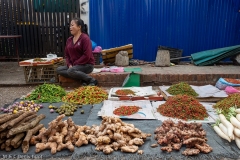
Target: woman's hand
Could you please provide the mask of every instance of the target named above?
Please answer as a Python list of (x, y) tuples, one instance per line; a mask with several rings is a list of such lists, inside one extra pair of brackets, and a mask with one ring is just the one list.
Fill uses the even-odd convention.
[(72, 65), (69, 65), (69, 68), (72, 68)]

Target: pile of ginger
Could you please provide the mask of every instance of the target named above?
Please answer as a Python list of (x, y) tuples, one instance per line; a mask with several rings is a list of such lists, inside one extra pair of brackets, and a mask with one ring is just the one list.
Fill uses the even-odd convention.
[(103, 117), (102, 123), (98, 126), (94, 125), (90, 127), (91, 126), (81, 126), (75, 125), (70, 117), (66, 120), (62, 120), (66, 115), (60, 115), (54, 120), (48, 124), (48, 128), (43, 128), (40, 130), (38, 135), (32, 137), (29, 144), (36, 145), (36, 149), (35, 152), (37, 153), (46, 149), (50, 149), (52, 154), (54, 154), (58, 151), (60, 151), (63, 149), (67, 149), (73, 152), (75, 146), (79, 147), (88, 144), (89, 142), (97, 146), (96, 147), (95, 150), (102, 151), (106, 154), (110, 154), (115, 150), (121, 150), (122, 152), (126, 152), (133, 153), (138, 151), (140, 155), (144, 151), (138, 150), (138, 146), (143, 145), (145, 139), (151, 136), (151, 134), (143, 133), (139, 129), (135, 128), (133, 124), (130, 124), (122, 122), (121, 119), (114, 117)]
[(91, 128), (86, 126), (81, 126), (75, 125), (73, 121), (70, 116), (67, 120), (62, 120), (65, 116), (66, 115), (62, 114), (48, 124), (49, 125), (47, 129), (45, 127), (39, 130), (39, 134), (31, 137), (30, 144), (35, 145), (36, 148), (35, 151), (37, 153), (46, 149), (50, 149), (52, 154), (54, 154), (58, 151), (60, 151), (64, 149), (69, 149), (72, 153), (74, 150), (74, 146), (80, 147), (81, 146), (85, 144), (88, 144), (87, 136), (84, 132), (84, 130), (89, 129)]
[(161, 146), (164, 146), (160, 149), (163, 151), (171, 152), (173, 150), (180, 150), (180, 149), (182, 145), (186, 145), (186, 150), (182, 152), (182, 154), (187, 156), (200, 154), (200, 152), (204, 153), (208, 153), (212, 151), (212, 148), (206, 143), (207, 139), (206, 137), (206, 133), (203, 129), (201, 123), (185, 123), (181, 121), (177, 123), (175, 123), (171, 120), (165, 120), (162, 125), (155, 130), (155, 138)]
[(87, 138), (92, 144), (97, 145), (95, 149), (99, 151), (103, 151), (103, 153), (108, 154), (112, 153), (115, 150), (120, 150), (124, 152), (134, 153), (138, 151), (139, 154), (142, 154), (144, 152), (142, 150), (138, 150), (138, 146), (144, 145), (144, 141), (147, 137), (151, 137), (151, 134), (144, 133), (140, 130), (137, 128), (135, 128), (133, 124), (129, 124), (124, 122), (120, 119), (116, 117), (101, 117), (103, 118), (102, 123), (98, 126), (93, 125), (90, 130), (86, 130), (87, 135), (88, 134)]

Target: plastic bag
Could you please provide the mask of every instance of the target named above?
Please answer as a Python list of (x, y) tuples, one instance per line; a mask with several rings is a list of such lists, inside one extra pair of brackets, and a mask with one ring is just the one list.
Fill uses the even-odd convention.
[(105, 67), (104, 66), (101, 70), (101, 72), (110, 72), (110, 69)]
[(231, 86), (227, 86), (225, 89), (225, 91), (227, 94), (240, 93), (240, 91)]
[(94, 50), (97, 45), (94, 41), (91, 40), (92, 46), (92, 52)]
[(119, 73), (125, 72), (124, 71), (124, 67), (110, 67), (110, 72)]
[(240, 84), (236, 84), (230, 83), (225, 80), (223, 79), (225, 78), (220, 78), (215, 85), (215, 87), (219, 88), (217, 89), (223, 90), (228, 86), (234, 86), (232, 87), (236, 86), (234, 87), (240, 87)]

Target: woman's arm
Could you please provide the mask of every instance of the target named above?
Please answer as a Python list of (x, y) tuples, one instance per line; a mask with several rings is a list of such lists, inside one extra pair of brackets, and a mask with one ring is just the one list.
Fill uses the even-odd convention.
[(81, 43), (83, 50), (83, 55), (76, 61), (75, 61), (73, 65), (85, 64), (89, 63), (89, 61), (93, 53), (92, 52), (92, 45), (89, 37), (87, 37), (83, 39)]
[(70, 59), (68, 48), (69, 42), (69, 38), (66, 43), (65, 50), (65, 57), (67, 66), (70, 67), (72, 66), (72, 63)]

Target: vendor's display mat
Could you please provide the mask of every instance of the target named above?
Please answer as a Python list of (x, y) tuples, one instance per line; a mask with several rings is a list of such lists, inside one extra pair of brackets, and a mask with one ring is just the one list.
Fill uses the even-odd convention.
[[(117, 101), (105, 100), (101, 109), (98, 113), (98, 116), (111, 116), (118, 117), (122, 119), (156, 119), (154, 115), (152, 106), (150, 101), (148, 100), (130, 101)], [(113, 111), (121, 106), (137, 106), (141, 108), (137, 113), (131, 115), (123, 116), (119, 116), (114, 114)]]
[[(163, 123), (158, 120), (135, 120), (123, 119), (124, 122), (133, 124), (142, 131), (146, 133), (150, 133), (153, 135), (146, 139), (145, 143), (138, 149), (145, 151), (141, 156), (136, 153), (125, 153), (118, 151), (114, 151), (111, 155), (106, 155), (102, 152), (95, 150), (95, 146), (91, 144), (86, 145), (78, 148), (76, 146), (73, 153), (67, 150), (63, 150), (53, 155), (50, 152), (50, 150), (45, 150), (37, 154), (35, 152), (35, 146), (31, 146), (27, 154), (23, 154), (21, 148), (16, 149), (10, 152), (0, 151), (0, 158), (5, 159), (49, 159), (54, 158), (61, 159), (65, 159), (66, 156), (71, 156), (71, 160), (86, 159), (99, 159), (103, 160), (107, 159), (122, 160), (138, 160), (173, 159), (179, 160), (180, 159), (200, 159), (198, 160), (207, 159), (225, 159), (223, 158), (236, 159), (240, 157), (239, 150), (234, 142), (229, 143), (225, 140), (221, 139), (214, 131), (209, 124), (203, 124), (203, 128), (207, 133), (207, 142), (214, 150), (208, 154), (199, 153), (199, 155), (191, 157), (187, 157), (181, 154), (185, 149), (183, 146), (180, 151), (174, 151), (170, 153), (162, 152), (159, 147), (151, 148), (150, 145), (155, 144), (156, 140), (154, 138), (154, 130)], [(98, 113), (102, 107), (102, 104), (95, 104), (93, 105), (84, 105), (82, 109), (85, 111), (84, 114), (80, 114), (80, 110), (76, 111), (74, 115), (75, 116), (71, 116), (75, 124), (80, 125), (85, 125), (89, 126), (101, 124), (102, 118), (98, 117)], [(46, 118), (40, 122), (47, 127), (49, 122), (56, 118), (59, 115), (56, 113), (49, 113), (49, 108), (48, 110), (49, 103), (43, 103), (44, 108), (39, 110), (38, 114), (45, 114)], [(63, 103), (53, 103), (52, 105), (59, 106)], [(67, 117), (63, 118), (67, 120)]]
[(119, 100), (119, 97), (122, 97), (116, 94), (117, 89), (118, 90), (127, 89), (129, 89), (135, 92), (135, 95), (127, 95), (125, 96), (134, 97), (145, 97), (153, 95), (156, 95), (157, 94), (156, 91), (155, 92), (152, 88), (152, 86), (149, 86), (145, 87), (119, 87), (111, 88), (109, 92), (108, 99), (109, 100)]
[[(35, 151), (35, 146), (30, 146), (29, 150), (25, 155), (22, 151), (21, 147), (16, 149), (14, 149), (10, 152), (6, 152), (5, 150), (0, 150), (0, 158), (9, 159), (40, 159), (52, 157), (56, 157), (71, 156), (72, 154), (73, 153), (68, 150), (63, 150), (60, 152), (55, 153), (57, 154), (52, 155), (50, 152), (50, 150), (46, 150), (42, 151), (41, 152), (36, 154)], [(85, 125), (90, 113), (93, 106), (91, 105), (84, 105), (75, 112), (73, 116), (71, 116), (72, 119), (76, 125)], [(50, 105), (51, 104), (50, 103), (42, 103), (42, 104), (44, 107), (37, 112), (38, 116), (39, 114), (43, 114), (46, 116), (42, 121), (41, 119), (40, 124), (44, 124), (44, 127), (48, 128), (48, 123), (55, 119), (55, 118), (60, 115), (57, 113), (50, 113), (48, 106)], [(58, 102), (60, 103), (51, 103), (52, 106), (60, 107), (62, 104), (62, 102)], [(81, 112), (79, 111), (84, 110), (84, 114), (79, 113)], [(65, 120), (69, 117), (67, 116), (63, 119)], [(16, 100), (19, 101), (21, 100)]]
[[(180, 151), (174, 151), (169, 153), (161, 151), (160, 147), (152, 148), (150, 146), (157, 143), (154, 137), (154, 130), (163, 123), (158, 120), (133, 120), (123, 119), (124, 122), (134, 124), (137, 128), (146, 133), (151, 133), (152, 135), (151, 137), (146, 139), (145, 143), (139, 147), (139, 150), (143, 150), (144, 152), (141, 156), (136, 153), (124, 153), (119, 151), (115, 151), (109, 155), (105, 155), (104, 153), (95, 150), (95, 146), (91, 144), (89, 145), (83, 146), (79, 148), (75, 148), (75, 150), (72, 156), (72, 159), (77, 160), (81, 158), (86, 159), (91, 159), (91, 156), (93, 159), (110, 160), (108, 159), (121, 160), (141, 160), (174, 159), (178, 160), (181, 159), (192, 159), (196, 160), (211, 159), (219, 159), (228, 158), (235, 159), (239, 157), (239, 150), (234, 142), (229, 143), (225, 140), (221, 139), (208, 124), (203, 124), (203, 128), (207, 133), (207, 137), (208, 141), (207, 142), (214, 150), (208, 154), (199, 153), (199, 155), (191, 157), (191, 156), (187, 157), (181, 154), (186, 148), (182, 147)], [(101, 108), (100, 104), (99, 106), (94, 106), (88, 119), (87, 120), (87, 126), (96, 125), (100, 125), (101, 121), (102, 121), (101, 117), (96, 116)]]
[[(206, 109), (209, 116), (203, 120), (187, 120), (189, 121), (180, 120), (183, 121), (189, 123), (193, 122), (206, 123), (214, 123), (218, 117), (216, 111), (212, 107), (214, 103), (200, 102)], [(158, 112), (157, 111), (157, 107), (158, 109), (159, 105), (163, 104), (167, 101), (155, 101), (157, 102), (152, 102), (153, 110), (154, 110), (154, 114), (156, 118), (157, 119), (163, 121), (169, 119), (173, 120), (175, 122), (179, 121), (179, 119), (174, 118), (170, 117), (167, 117), (162, 115)]]
[[(192, 88), (198, 95), (196, 98), (200, 101), (205, 102), (216, 102), (225, 98), (228, 96), (224, 90), (220, 90), (214, 86), (213, 85), (209, 85), (199, 86), (190, 85)], [(161, 94), (162, 94), (165, 100), (167, 100), (170, 96), (174, 96), (167, 92), (167, 89), (171, 86), (159, 86)]]

